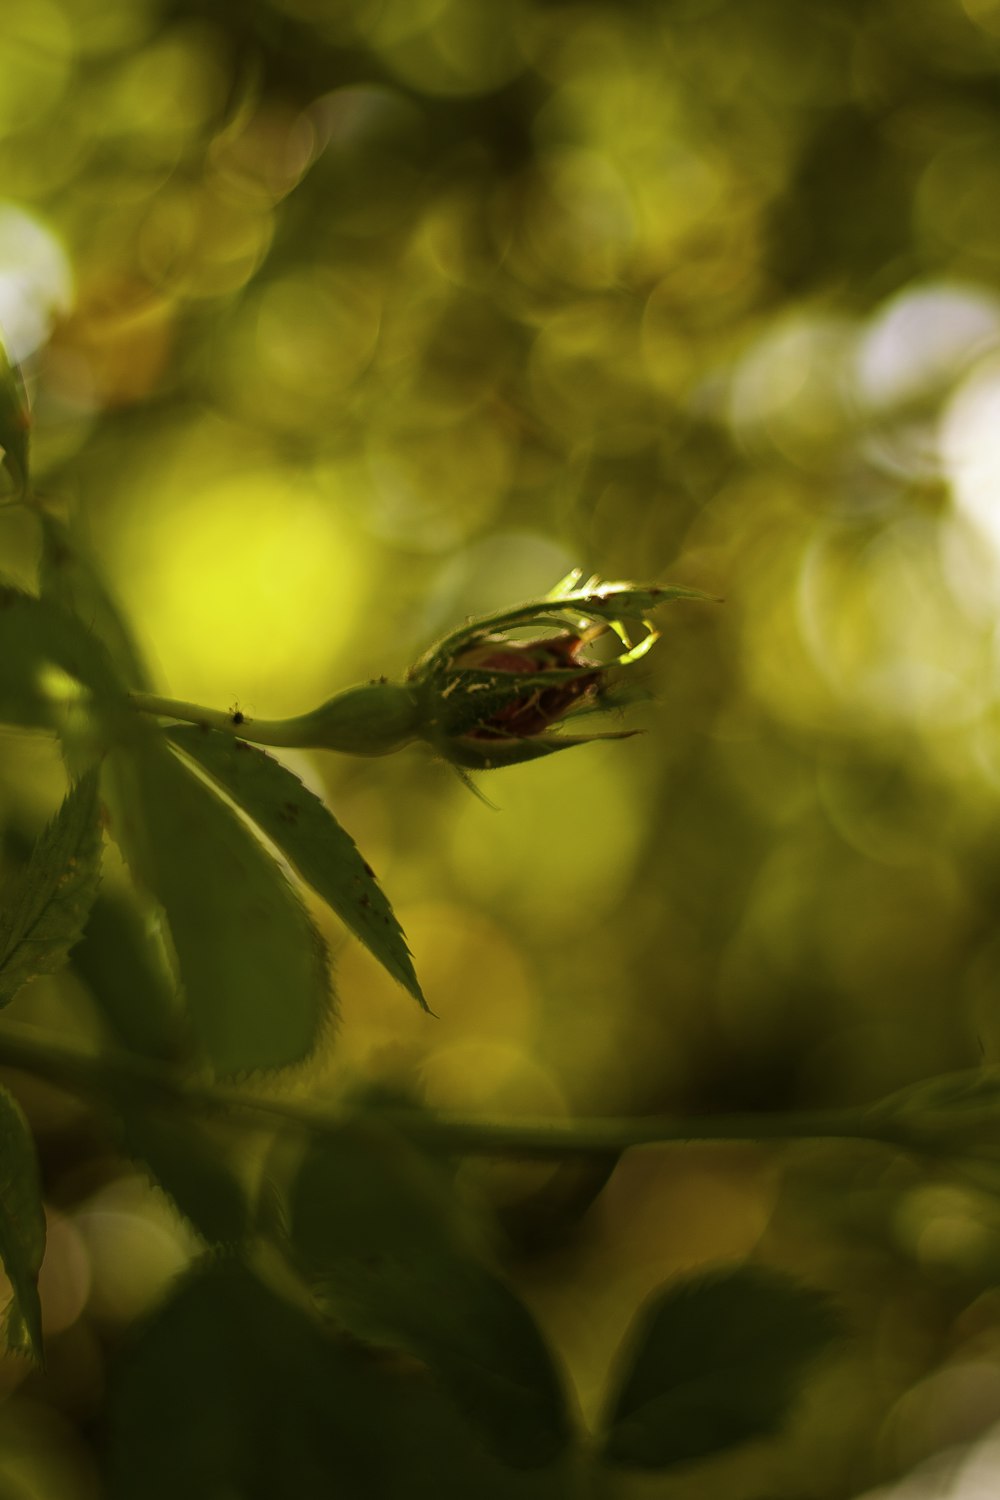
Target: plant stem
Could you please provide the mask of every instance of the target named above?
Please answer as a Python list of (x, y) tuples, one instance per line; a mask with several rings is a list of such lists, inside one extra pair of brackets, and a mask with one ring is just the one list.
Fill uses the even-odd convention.
[[(901, 1145), (863, 1109), (674, 1118), (667, 1116), (524, 1121), (506, 1123), (457, 1117), (404, 1108), (380, 1110), (378, 1118), (420, 1145), (458, 1155), (508, 1156), (518, 1158), (551, 1158), (608, 1153), (638, 1146), (674, 1143), (836, 1139), (868, 1140)], [(204, 1112), (246, 1116), (255, 1124), (270, 1120), (276, 1127), (293, 1127), (318, 1135), (337, 1132), (354, 1116), (351, 1110), (321, 1108), (304, 1101), (279, 1099), (222, 1084), (198, 1082), (167, 1065), (121, 1052), (95, 1054), (31, 1028), (8, 1022), (0, 1030), (0, 1065), (21, 1070), (99, 1103), (124, 1088), (139, 1091), (141, 1098), (175, 1103)]]
[(239, 738), (273, 746), (293, 747), (300, 744), (300, 721), (297, 717), (285, 720), (260, 720), (247, 718), (234, 711), (224, 712), (188, 702), (145, 693), (134, 692), (129, 694), (129, 702), (140, 712), (218, 730)]
[(237, 709), (225, 713), (195, 704), (144, 693), (129, 694), (130, 705), (140, 712), (190, 723), (205, 729), (218, 730), (245, 741), (278, 747), (323, 749), (363, 756), (380, 756), (397, 750), (422, 736), (421, 706), (411, 686), (382, 679), (346, 688), (307, 714), (280, 720), (249, 719)]

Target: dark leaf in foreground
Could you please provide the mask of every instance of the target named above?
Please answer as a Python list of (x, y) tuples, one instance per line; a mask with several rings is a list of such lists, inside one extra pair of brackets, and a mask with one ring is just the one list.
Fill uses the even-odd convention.
[(624, 1362), (608, 1405), (604, 1457), (611, 1463), (653, 1469), (708, 1457), (755, 1438), (771, 1435), (780, 1428), (795, 1398), (804, 1372), (835, 1336), (839, 1325), (827, 1298), (780, 1275), (752, 1266), (670, 1285), (654, 1294), (640, 1313), (626, 1343)]

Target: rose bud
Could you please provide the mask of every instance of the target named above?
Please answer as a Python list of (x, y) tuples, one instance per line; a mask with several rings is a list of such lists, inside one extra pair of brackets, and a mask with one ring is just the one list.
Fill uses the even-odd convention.
[[(530, 760), (594, 740), (628, 737), (634, 729), (570, 736), (550, 732), (568, 717), (621, 706), (626, 700), (619, 683), (620, 671), (637, 661), (659, 638), (647, 616), (671, 598), (703, 600), (708, 596), (684, 588), (587, 581), (574, 572), (545, 597), (465, 623), (423, 654), (401, 683), (381, 679), (346, 689), (307, 714), (275, 721), (253, 720), (241, 712), (224, 713), (143, 693), (130, 694), (131, 705), (142, 712), (193, 722), (205, 730), (220, 730), (260, 744), (325, 749), (363, 756), (387, 755), (421, 738), (456, 767), (488, 769)], [(596, 662), (579, 654), (596, 637), (614, 634), (625, 648), (608, 662)], [(511, 632), (541, 631), (552, 632), (521, 640)]]
[[(409, 673), (421, 708), (422, 734), (452, 764), (471, 769), (489, 769), (530, 760), (593, 740), (627, 737), (637, 731), (624, 730), (573, 736), (550, 733), (554, 726), (569, 716), (611, 707), (622, 701), (613, 684), (618, 670), (641, 657), (658, 636), (645, 615), (671, 597), (705, 598), (688, 590), (590, 582), (582, 588), (566, 588), (579, 580), (573, 575), (547, 598), (467, 624), (430, 650)], [(578, 655), (596, 637), (613, 632), (627, 649), (609, 662), (601, 663)], [(529, 639), (512, 639), (507, 631), (557, 626), (561, 633)], [(620, 617), (639, 622), (636, 643)]]

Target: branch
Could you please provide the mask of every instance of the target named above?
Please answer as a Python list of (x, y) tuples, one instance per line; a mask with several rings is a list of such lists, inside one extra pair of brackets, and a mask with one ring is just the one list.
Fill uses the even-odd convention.
[[(421, 1146), (451, 1154), (529, 1158), (554, 1158), (609, 1153), (632, 1147), (672, 1143), (790, 1141), (842, 1139), (867, 1140), (898, 1146), (907, 1145), (863, 1109), (691, 1117), (610, 1117), (561, 1122), (542, 1120), (505, 1123), (428, 1113), (420, 1109), (381, 1109), (378, 1118)], [(24, 1071), (101, 1105), (123, 1089), (138, 1091), (141, 1099), (172, 1103), (197, 1112), (246, 1118), (251, 1125), (269, 1122), (277, 1128), (295, 1128), (316, 1135), (336, 1133), (357, 1115), (351, 1108), (322, 1108), (305, 1102), (282, 1100), (228, 1085), (195, 1082), (173, 1067), (118, 1051), (95, 1054), (34, 1029), (7, 1022), (0, 1031), (0, 1065)]]

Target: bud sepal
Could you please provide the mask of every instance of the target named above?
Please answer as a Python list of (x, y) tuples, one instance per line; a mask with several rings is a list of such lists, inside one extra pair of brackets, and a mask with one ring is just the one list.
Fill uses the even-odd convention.
[[(670, 598), (706, 599), (696, 591), (666, 586), (602, 583), (595, 577), (580, 586), (581, 573), (572, 573), (548, 595), (514, 608), (468, 621), (425, 653), (407, 675), (421, 704), (422, 736), (454, 765), (470, 769), (491, 769), (532, 760), (585, 742), (630, 737), (634, 729), (569, 736), (549, 732), (567, 718), (619, 707), (625, 696), (616, 691), (618, 671), (642, 658), (659, 636), (646, 616)], [(593, 641), (612, 632), (625, 648), (605, 662), (579, 654)], [(543, 629), (559, 633), (520, 640), (510, 632)]]

